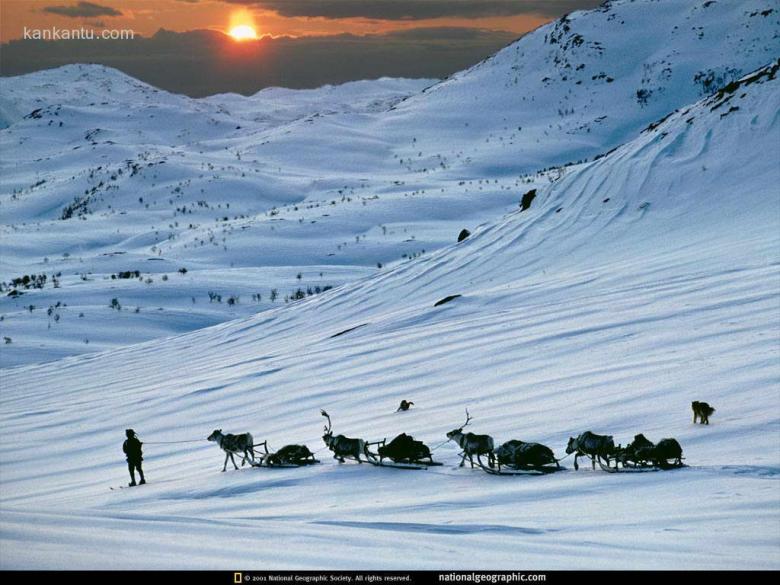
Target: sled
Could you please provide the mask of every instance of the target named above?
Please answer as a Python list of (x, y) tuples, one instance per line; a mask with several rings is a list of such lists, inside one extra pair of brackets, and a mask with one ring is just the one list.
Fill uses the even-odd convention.
[(567, 468), (549, 465), (537, 466), (516, 466), (504, 464), (500, 467), (494, 467), (486, 466), (482, 461), (480, 457), (477, 457), (478, 466), (487, 473), (492, 475), (513, 476), (518, 476), (522, 475), (531, 476), (545, 475), (565, 470)]
[(537, 475), (553, 473), (562, 469), (552, 450), (548, 447), (539, 443), (511, 440), (501, 445), (498, 449), (494, 449), (488, 461), (489, 466), (485, 467), (480, 456), (477, 457), (480, 467), (488, 473), (495, 475)]
[[(423, 470), (428, 468), (432, 463), (423, 463), (393, 462), (392, 460), (382, 461), (371, 459), (369, 459), (365, 462), (377, 467), (383, 467), (399, 469), (416, 470)], [(434, 462), (433, 465), (441, 465), (441, 463)]]
[(262, 460), (260, 462), (251, 464), (254, 467), (262, 468), (281, 469), (288, 469), (304, 467), (311, 465), (320, 463), (320, 461), (316, 459), (298, 463), (283, 463), (275, 464), (266, 462)]
[(304, 445), (287, 445), (283, 447), (276, 452), (270, 452), (267, 446), (267, 441), (260, 444), (264, 447), (265, 453), (260, 458), (258, 462), (251, 463), (252, 467), (275, 468), (297, 468), (319, 463), (312, 452)]
[(621, 464), (624, 472), (635, 472), (669, 470), (684, 467), (681, 447), (675, 439), (662, 439), (657, 445), (650, 441), (642, 434), (634, 436), (634, 441), (625, 447), (619, 445), (614, 454), (615, 466), (613, 470), (608, 464), (606, 468), (600, 463), (601, 467), (607, 471), (616, 472)]
[(518, 468), (511, 466), (502, 466), (502, 468), (491, 468), (480, 464), (481, 469), (491, 475), (502, 475), (506, 476), (525, 475), (533, 476), (536, 475), (546, 475), (564, 470), (566, 468), (553, 466), (524, 467)]
[(304, 467), (320, 463), (320, 460), (316, 459), (309, 459), (297, 462), (292, 462), (272, 463), (264, 458), (256, 462), (251, 464), (252, 467), (261, 468), (286, 469), (297, 468)]
[[(663, 471), (688, 467), (683, 463), (674, 463), (662, 462), (657, 464), (652, 462), (636, 462), (628, 460), (616, 460), (615, 467), (605, 465), (599, 458), (598, 463), (602, 470), (611, 473), (637, 473)], [(618, 466), (622, 465), (622, 469)]]
[[(441, 466), (443, 463), (433, 461), (430, 455), (430, 450), (422, 442), (413, 440), (415, 439), (402, 433), (388, 444), (386, 438), (381, 441), (366, 443), (364, 450), (366, 461), (372, 465), (379, 467), (388, 467), (400, 469), (422, 470), (432, 466)], [(425, 456), (415, 457), (414, 454), (407, 456), (394, 456), (391, 454), (380, 455), (380, 450), (383, 450), (401, 438), (410, 445), (416, 448), (419, 454), (427, 453)], [(369, 448), (376, 445), (377, 449), (375, 453)]]

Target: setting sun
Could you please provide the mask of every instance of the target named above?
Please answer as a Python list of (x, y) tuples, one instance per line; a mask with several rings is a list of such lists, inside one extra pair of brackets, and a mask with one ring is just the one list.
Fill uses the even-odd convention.
[(248, 25), (239, 25), (230, 29), (229, 34), (233, 38), (238, 41), (257, 39), (257, 34), (255, 30), (252, 26)]
[(236, 41), (256, 40), (258, 37), (252, 12), (245, 9), (234, 11), (230, 14), (230, 25), (228, 28), (228, 34)]

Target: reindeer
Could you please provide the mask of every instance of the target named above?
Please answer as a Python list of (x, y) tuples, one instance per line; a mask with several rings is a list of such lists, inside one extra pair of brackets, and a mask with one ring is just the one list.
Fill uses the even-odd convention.
[(612, 436), (597, 435), (587, 430), (576, 438), (570, 437), (566, 450), (567, 454), (575, 453), (574, 464), (575, 471), (579, 468), (577, 461), (579, 456), (588, 456), (591, 458), (593, 469), (595, 469), (596, 457), (605, 461), (608, 467), (610, 456), (614, 455), (616, 451), (613, 438)]
[(322, 438), (324, 442), (334, 454), (334, 459), (336, 459), (341, 463), (345, 462), (344, 457), (351, 457), (361, 463), (360, 455), (365, 454), (366, 448), (366, 442), (362, 439), (349, 438), (343, 435), (333, 436), (331, 428), (332, 426), (331, 419), (326, 411), (321, 410), (322, 416), (326, 417), (328, 421), (328, 425), (324, 427), (325, 433)]
[(223, 434), (221, 429), (215, 430), (206, 440), (216, 442), (219, 446), (226, 454), (224, 465), (222, 471), (225, 472), (227, 463), (229, 458), (237, 471), (238, 467), (234, 459), (234, 454), (243, 454), (242, 467), (249, 461), (253, 465), (255, 460), (253, 437), (249, 432), (237, 435), (229, 434)]
[(494, 440), (488, 435), (478, 435), (471, 433), (463, 433), (462, 430), (470, 423), (471, 417), (466, 408), (466, 421), (462, 426), (447, 433), (446, 435), (449, 440), (455, 440), (463, 450), (460, 467), (464, 466), (466, 457), (468, 457), (472, 468), (474, 467), (473, 456), (476, 455), (479, 461), (482, 454), (488, 455), (488, 464), (492, 469), (495, 459), (494, 452)]

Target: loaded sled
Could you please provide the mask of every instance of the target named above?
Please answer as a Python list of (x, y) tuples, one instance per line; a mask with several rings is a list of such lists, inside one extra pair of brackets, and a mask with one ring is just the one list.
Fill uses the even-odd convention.
[(556, 472), (562, 469), (552, 450), (544, 445), (537, 443), (530, 443), (512, 439), (493, 451), (495, 464), (486, 466), (478, 456), (478, 465), (486, 472), (493, 475), (541, 475)]
[[(373, 442), (365, 444), (364, 452), (369, 463), (376, 466), (401, 468), (402, 469), (424, 469), (428, 467), (442, 465), (432, 459), (431, 450), (421, 441), (415, 440), (412, 436), (402, 433), (388, 443), (386, 438), (381, 441)], [(375, 452), (370, 449), (374, 446), (377, 448)]]
[(266, 441), (256, 446), (263, 446), (265, 453), (260, 458), (258, 463), (253, 463), (253, 466), (259, 467), (294, 468), (318, 463), (318, 461), (306, 445), (287, 445), (275, 452), (270, 452)]
[(672, 438), (665, 438), (655, 444), (650, 441), (642, 434), (637, 434), (631, 443), (625, 446), (618, 445), (614, 453), (615, 468), (607, 464), (606, 466), (599, 460), (599, 464), (604, 471), (617, 472), (621, 464), (624, 471), (633, 472), (656, 471), (680, 468), (685, 466), (683, 462), (682, 449), (678, 441)]

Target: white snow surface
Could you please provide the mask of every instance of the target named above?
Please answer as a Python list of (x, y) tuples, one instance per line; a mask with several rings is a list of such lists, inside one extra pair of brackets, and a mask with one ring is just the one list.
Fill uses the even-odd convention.
[[(0, 114), (8, 127), (0, 131), (0, 283), (31, 273), (48, 275), (47, 287), (13, 298), (0, 295), (0, 334), (11, 339), (0, 356), (4, 367), (97, 351), (201, 328), (277, 306), (295, 291), (338, 286), (452, 244), (463, 227), (472, 230), (516, 208), (522, 194), (559, 176), (560, 165), (592, 158), (634, 138), (645, 126), (773, 60), (780, 53), (779, 12), (773, 1), (723, 2), (664, 0), (613, 3), (595, 11), (578, 12), (523, 37), (493, 57), (445, 81), (379, 79), (311, 90), (267, 89), (253, 96), (221, 95), (199, 100), (166, 93), (106, 67), (76, 65), (0, 80)], [(137, 269), (143, 280), (111, 280), (110, 275)], [(223, 302), (210, 302), (208, 292), (220, 295)], [(52, 274), (59, 274), (59, 289), (52, 288)], [(108, 308), (115, 297), (123, 310)]]
[[(4, 199), (3, 270), (6, 274), (64, 239), (84, 243), (56, 266), (86, 262), (95, 274), (127, 269), (116, 258), (147, 259), (154, 244), (171, 279), (151, 285), (75, 279), (3, 303), (38, 304), (37, 295), (69, 294), (69, 309), (84, 296), (85, 316), (101, 299), (133, 294), (180, 317), (180, 335), (42, 364), (31, 361), (80, 350), (39, 338), (16, 357), (3, 345), (4, 361), (26, 365), (3, 369), (0, 403), (0, 568), (275, 568), (780, 569), (780, 255), (778, 22), (769, 2), (708, 2), (619, 2), (542, 28), (482, 64), (383, 112), (345, 100), (341, 111), (287, 124), (279, 111), (255, 123), (269, 126), (252, 137), (219, 138), (217, 117), (252, 123), (252, 99), (226, 95), (186, 103), (225, 111), (203, 116), (203, 135), (185, 148), (167, 146), (162, 131), (152, 159), (169, 149), (157, 180), (190, 181), (178, 206), (210, 183), (196, 174), (242, 142), (242, 160), (265, 166), (254, 183), (236, 179), (230, 186), (260, 189), (229, 199), (247, 218), (229, 221), (228, 255), (183, 246), (207, 228), (156, 241), (144, 226), (163, 217), (163, 188), (134, 175), (83, 219), (57, 220), (57, 195), (66, 157), (77, 174), (102, 157), (133, 156), (133, 147), (118, 142), (90, 147), (88, 158), (65, 151), (51, 134), (23, 129), (46, 118), (13, 122), (2, 134), (4, 187), (30, 180), (33, 168), (54, 185)], [(444, 434), (461, 425), (468, 407), (474, 432), (547, 444), (562, 458), (568, 437), (592, 429), (625, 444), (641, 431), (650, 439), (678, 438), (688, 467), (671, 471), (609, 474), (586, 465), (539, 477), (497, 477), (459, 466), (458, 448)], [(442, 467), (412, 471), (336, 462), (320, 450), (321, 464), (305, 468), (221, 470), (222, 453), (204, 438), (215, 428), (251, 434), (277, 448), (292, 442), (323, 449), (321, 407), (330, 412), (336, 433), (376, 440), (406, 432), (434, 447)], [(177, 297), (231, 278), (250, 287), (260, 278), (296, 286), (295, 270), (327, 264), (319, 256), (347, 234), (367, 234), (324, 269), (340, 275), (335, 289), (253, 315), (199, 329), (214, 314), (193, 311)], [(558, 70), (548, 58), (565, 45), (542, 42), (567, 25), (574, 52), (589, 46), (588, 80), (600, 58), (586, 40), (597, 40), (611, 56), (612, 88), (555, 81), (558, 99), (571, 99), (580, 122), (604, 110), (611, 121), (578, 133), (565, 117), (548, 129), (552, 87), (527, 78), (529, 71)], [(146, 317), (145, 336), (174, 329), (169, 320), (105, 308), (89, 325), (104, 330), (107, 346), (121, 346)], [(381, 225), (411, 228), (428, 250), (420, 257), (377, 270), (370, 265), (383, 249), (397, 253), (401, 237), (383, 248)], [(145, 469), (150, 483), (142, 488), (109, 490), (127, 481), (120, 443), (125, 428), (135, 427), (145, 445)], [(661, 51), (671, 61), (672, 77), (641, 106), (630, 93)], [(716, 64), (739, 69), (738, 80), (711, 96), (698, 96), (693, 72)], [(346, 185), (351, 200), (316, 211), (317, 224), (296, 223), (302, 206)], [(703, 399), (717, 408), (709, 426), (691, 424), (690, 401)], [(441, 170), (421, 172), (411, 150), (450, 157)], [(22, 108), (6, 86), (33, 83), (28, 76), (3, 82), (3, 113)], [(97, 106), (62, 105), (61, 115), (106, 119)], [(161, 209), (108, 210), (137, 199), (138, 192)], [(535, 175), (542, 168), (612, 150), (594, 160)], [(464, 243), (451, 243), (466, 220), (482, 224)], [(534, 186), (539, 191), (529, 210), (517, 210), (518, 195)], [(503, 112), (524, 128), (519, 135), (500, 132)], [(170, 106), (170, 126), (197, 130), (177, 118), (186, 108)], [(183, 97), (149, 92), (155, 108)], [(202, 267), (202, 277), (174, 273), (184, 263)], [(416, 402), (408, 413), (394, 413), (402, 397)], [(499, 83), (517, 70), (524, 88)], [(122, 78), (126, 91), (156, 92)], [(142, 102), (133, 94), (116, 117)], [(579, 92), (602, 91), (589, 105)], [(401, 92), (409, 82), (380, 81)], [(449, 295), (462, 295), (439, 308), (433, 303)], [(24, 135), (31, 145), (5, 150)], [(50, 161), (22, 160), (34, 151)], [(276, 203), (278, 216), (258, 209)]]

